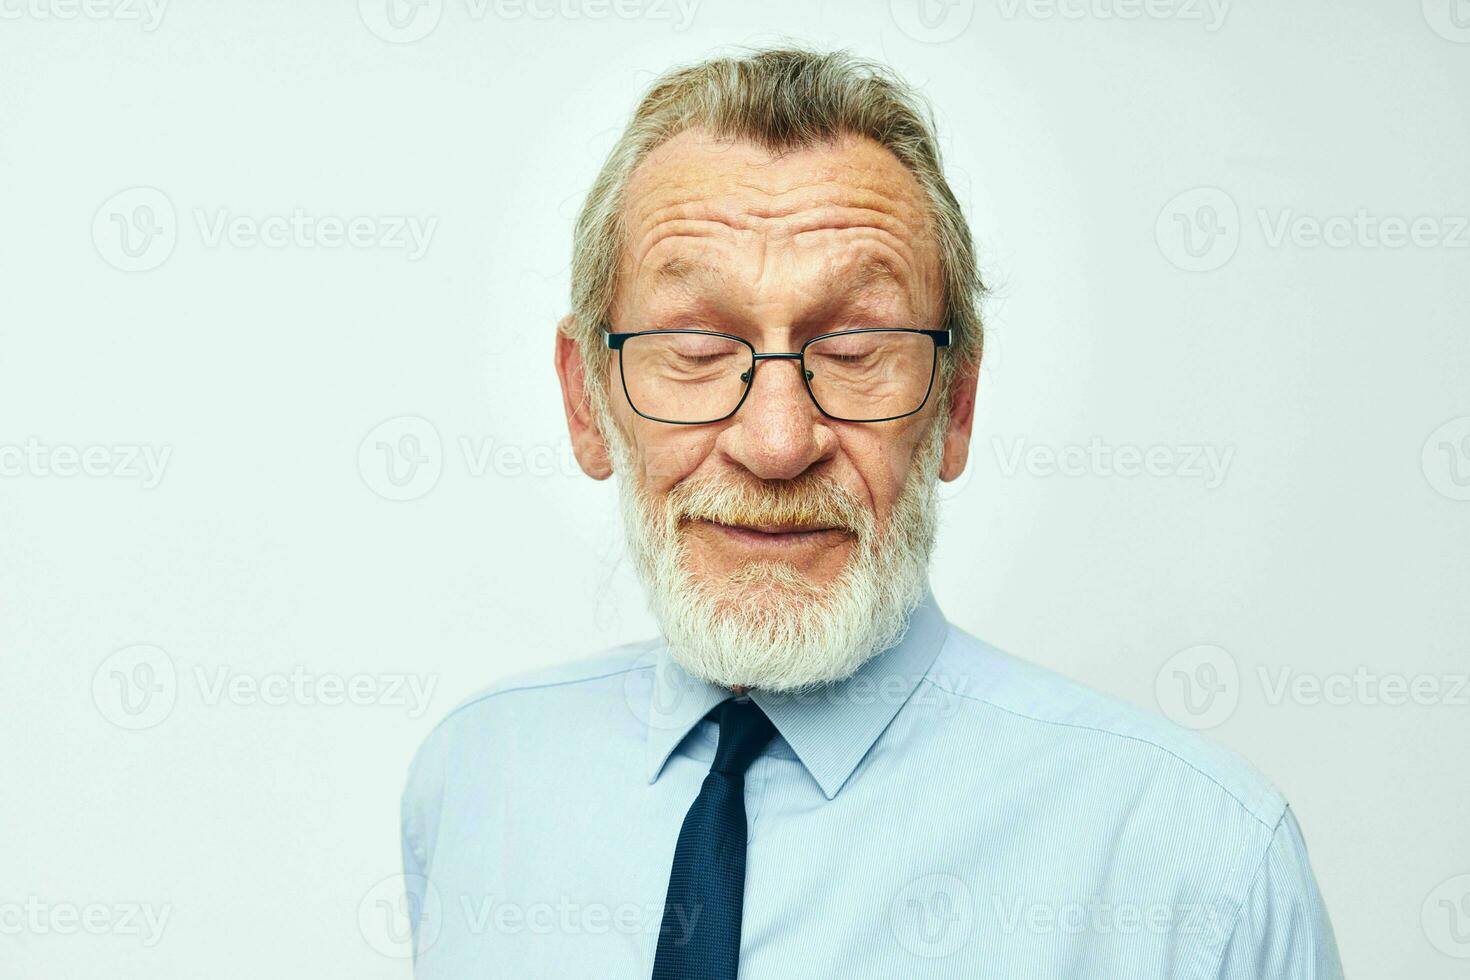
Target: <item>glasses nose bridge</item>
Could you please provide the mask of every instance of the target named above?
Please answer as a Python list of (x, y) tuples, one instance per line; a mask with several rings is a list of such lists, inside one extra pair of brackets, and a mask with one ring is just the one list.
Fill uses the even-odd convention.
[(762, 361), (771, 360), (787, 360), (796, 362), (805, 382), (809, 381), (813, 376), (812, 372), (805, 367), (803, 352), (780, 353), (774, 352), (765, 353), (755, 352), (752, 356), (752, 366), (740, 376), (747, 385), (752, 385), (754, 376)]

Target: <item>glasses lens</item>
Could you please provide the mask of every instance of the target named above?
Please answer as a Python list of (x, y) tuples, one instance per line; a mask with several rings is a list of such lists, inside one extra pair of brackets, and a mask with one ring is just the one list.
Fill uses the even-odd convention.
[(627, 338), (621, 352), (622, 372), (627, 394), (634, 409), (644, 416), (663, 421), (690, 423), (710, 422), (725, 418), (738, 407), (746, 386), (745, 376), (753, 366), (752, 348), (734, 339), (693, 332), (656, 332)]
[(904, 416), (918, 411), (927, 399), (936, 363), (936, 348), (931, 338), (921, 333), (901, 330), (865, 330), (838, 334), (809, 343), (803, 353), (811, 391), (822, 411), (835, 418), (856, 421), (874, 421)]

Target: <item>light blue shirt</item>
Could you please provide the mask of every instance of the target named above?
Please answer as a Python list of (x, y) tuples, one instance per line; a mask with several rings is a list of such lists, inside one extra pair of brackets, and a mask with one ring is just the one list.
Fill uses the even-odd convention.
[[(1341, 978), (1337, 949), (1297, 824), (1282, 797), (1242, 761), (1193, 734), (1003, 653), (947, 624), (930, 595), (913, 615), (905, 638), (846, 681), (801, 697), (752, 693), (779, 732), (745, 777), (749, 835), (740, 968), (741, 978), (994, 978), (1120, 980), (1152, 978)], [(692, 679), (670, 659), (662, 641), (652, 641), (493, 687), (460, 705), (430, 734), (414, 759), (403, 800), (403, 848), (420, 979), (647, 978), (651, 970), (676, 838), (713, 758), (717, 727), (703, 716), (731, 693)]]

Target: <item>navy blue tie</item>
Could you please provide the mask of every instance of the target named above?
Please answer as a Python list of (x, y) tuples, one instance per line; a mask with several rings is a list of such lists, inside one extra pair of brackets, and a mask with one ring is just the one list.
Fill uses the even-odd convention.
[(658, 941), (652, 980), (735, 980), (738, 971), (747, 839), (747, 827), (744, 800), (744, 774), (774, 734), (774, 727), (759, 707), (747, 699), (725, 701), (711, 713), (720, 723), (716, 755), (699, 793), (686, 815), (677, 841)]

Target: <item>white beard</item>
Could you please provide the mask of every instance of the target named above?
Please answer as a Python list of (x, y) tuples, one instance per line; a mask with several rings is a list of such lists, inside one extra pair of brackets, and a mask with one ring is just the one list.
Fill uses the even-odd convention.
[(618, 480), (626, 536), (653, 612), (666, 636), (672, 657), (692, 676), (726, 688), (742, 687), (777, 692), (795, 691), (848, 678), (866, 661), (900, 641), (914, 608), (923, 600), (938, 517), (936, 482), (942, 456), (944, 427), (938, 418), (920, 446), (887, 528), (880, 536), (873, 516), (849, 491), (819, 477), (790, 504), (779, 488), (753, 494), (771, 524), (815, 511), (828, 523), (851, 529), (856, 539), (848, 565), (827, 585), (812, 584), (786, 562), (752, 562), (732, 574), (700, 579), (688, 571), (682, 521), (692, 516), (715, 519), (751, 505), (752, 491), (742, 486), (676, 486), (661, 507), (648, 502), (622, 434), (609, 417), (604, 427)]

